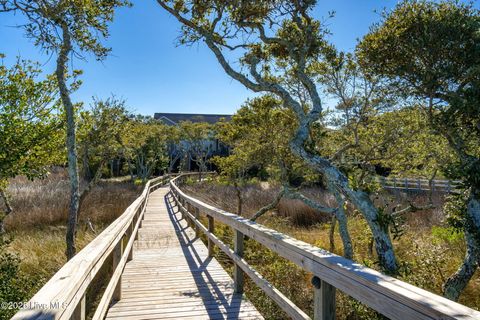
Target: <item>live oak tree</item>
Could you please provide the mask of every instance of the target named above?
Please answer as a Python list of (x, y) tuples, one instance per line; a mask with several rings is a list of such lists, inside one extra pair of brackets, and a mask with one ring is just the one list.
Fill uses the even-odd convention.
[[(213, 53), (226, 73), (253, 91), (273, 94), (281, 100), (283, 105), (294, 112), (298, 125), (289, 145), (292, 151), (314, 170), (323, 175), (328, 182), (363, 214), (372, 231), (380, 266), (386, 271), (396, 272), (398, 265), (388, 230), (378, 222), (378, 211), (366, 192), (350, 187), (346, 176), (330, 161), (309, 147), (311, 138), (311, 126), (320, 119), (325, 110), (316, 84), (310, 70), (313, 63), (324, 58), (326, 52), (324, 35), (326, 31), (318, 20), (312, 19), (311, 12), (317, 1), (209, 1), (157, 0), (160, 6), (177, 19), (183, 26), (180, 42), (186, 44), (203, 41)], [(288, 81), (289, 77), (298, 81)], [(287, 83), (295, 83), (293, 87)]]
[[(217, 123), (217, 138), (223, 143), (231, 148), (230, 156), (214, 158), (214, 163), (218, 166), (223, 178), (233, 184), (236, 190), (238, 202), (237, 214), (241, 214), (242, 203), (241, 186), (246, 182), (248, 171), (256, 171), (258, 175), (268, 175), (270, 179), (279, 181), (283, 184), (296, 178), (302, 178), (308, 174), (302, 170), (305, 166), (293, 156), (287, 143), (295, 130), (295, 117), (290, 110), (283, 108), (281, 102), (271, 95), (265, 95), (248, 101), (233, 115), (231, 121)], [(274, 205), (269, 206), (270, 210), (275, 208), (281, 198), (277, 198)], [(261, 214), (266, 214), (267, 210), (260, 210)], [(259, 218), (260, 214), (256, 214), (253, 219)]]
[[(335, 105), (326, 116), (329, 129), (317, 130), (317, 148), (321, 154), (326, 156), (346, 174), (352, 186), (368, 192), (376, 199), (382, 213), (382, 221), (396, 238), (402, 234), (402, 217), (405, 213), (416, 210), (431, 208), (433, 204), (421, 205), (411, 203), (405, 207), (388, 205), (394, 200), (383, 192), (378, 181), (378, 173), (398, 175), (411, 175), (433, 179), (446, 153), (444, 139), (433, 134), (423, 113), (414, 105), (402, 105), (399, 100), (397, 90), (387, 81), (380, 76), (373, 74), (359, 64), (354, 54), (339, 52), (332, 48), (328, 58), (318, 62), (314, 69), (319, 82)], [(335, 196), (340, 200), (339, 195)]]
[(40, 79), (41, 70), (37, 64), (26, 61), (18, 60), (12, 67), (8, 68), (0, 64), (0, 198), (5, 209), (0, 209), (0, 234), (4, 233), (4, 218), (14, 210), (10, 204), (7, 190), (9, 178), (13, 178), (19, 175), (23, 175), (30, 179), (41, 178), (48, 174), (47, 167), (53, 163), (62, 163), (61, 151), (62, 123), (58, 116), (60, 108), (58, 91), (55, 80), (52, 76), (48, 76), (44, 79)]
[(364, 66), (379, 75), (388, 79), (404, 94), (406, 99), (415, 100), (421, 105), (431, 128), (448, 142), (451, 152), (455, 153), (457, 160), (452, 162), (442, 170), (451, 178), (463, 180), (464, 196), (463, 205), (457, 206), (457, 215), (451, 219), (456, 227), (464, 230), (467, 246), (467, 250), (464, 261), (457, 271), (444, 283), (444, 295), (456, 301), (480, 263), (480, 78), (480, 12), (470, 3), (461, 3), (457, 1), (403, 1), (397, 5), (393, 11), (385, 13), (381, 23), (373, 27), (370, 33), (362, 39), (357, 51)]
[(263, 174), (267, 174), (271, 178), (281, 181), (280, 162), (286, 170), (287, 175), (284, 179), (293, 180), (298, 177), (308, 176), (304, 171), (305, 167), (292, 153), (289, 146), (289, 140), (295, 131), (296, 121), (294, 114), (288, 109), (284, 108), (280, 100), (271, 95), (265, 95), (246, 101), (232, 117), (230, 121), (222, 122), (217, 125), (217, 137), (225, 144), (232, 148), (232, 155), (238, 158), (240, 162), (244, 162), (247, 170), (254, 167)]
[(181, 121), (179, 125), (180, 135), (180, 145), (184, 155), (187, 156), (188, 161), (193, 161), (198, 167), (200, 180), (201, 179), (202, 173), (207, 171), (207, 165), (210, 157), (213, 155), (214, 151), (212, 143), (215, 135), (214, 128), (211, 124), (204, 122)]
[[(128, 119), (127, 109), (124, 100), (119, 100), (115, 96), (102, 100), (95, 97), (89, 109), (80, 112), (78, 123), (78, 148), (81, 155), (84, 179), (88, 185), (80, 191), (79, 214), (81, 214), (81, 207), (86, 197), (99, 181), (106, 164), (110, 161), (121, 156), (122, 147), (121, 142), (121, 134), (125, 130)], [(92, 172), (93, 167), (95, 169), (93, 175)]]
[(137, 178), (141, 179), (143, 183), (152, 175), (155, 170), (165, 170), (168, 165), (167, 149), (168, 145), (168, 127), (151, 118), (139, 116), (130, 116), (125, 126), (120, 135), (120, 143), (122, 147), (122, 154), (127, 160), (132, 177), (135, 172)]
[(27, 20), (22, 26), (26, 33), (26, 36), (34, 40), (35, 45), (48, 53), (56, 53), (56, 78), (66, 120), (66, 139), (69, 177), (71, 186), (71, 198), (70, 202), (66, 238), (67, 246), (66, 255), (68, 260), (76, 254), (75, 239), (80, 197), (76, 143), (76, 130), (75, 107), (70, 96), (71, 89), (67, 81), (68, 71), (68, 61), (72, 55), (91, 54), (99, 60), (105, 59), (111, 49), (104, 46), (101, 39), (109, 37), (108, 25), (113, 19), (115, 8), (129, 5), (128, 0), (41, 0), (37, 1), (23, 0), (0, 0), (0, 12), (17, 12), (23, 14)]
[(181, 135), (181, 131), (179, 126), (174, 125), (172, 126), (166, 126), (167, 145), (168, 161), (168, 165), (167, 172), (172, 173), (178, 163), (184, 155), (183, 152), (184, 150), (180, 147)]

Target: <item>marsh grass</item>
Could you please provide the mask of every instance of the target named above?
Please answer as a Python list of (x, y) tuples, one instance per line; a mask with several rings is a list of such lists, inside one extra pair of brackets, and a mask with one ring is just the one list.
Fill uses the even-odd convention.
[[(66, 229), (65, 224), (67, 216), (69, 199), (69, 185), (65, 171), (61, 169), (57, 169), (45, 179), (31, 182), (23, 177), (19, 177), (10, 181), (9, 192), (14, 212), (5, 220), (7, 233), (12, 239), (6, 250), (20, 258), (20, 265), (21, 277), (29, 278), (29, 298), (49, 280), (66, 262), (65, 253), (65, 237)], [(80, 213), (80, 220), (77, 235), (77, 251), (79, 251), (91, 241), (107, 226), (124, 211), (139, 194), (143, 186), (136, 186), (125, 180), (119, 179), (110, 181), (101, 181), (87, 197)]]
[[(30, 181), (23, 177), (19, 177), (11, 180), (8, 190), (14, 212), (6, 218), (5, 223), (7, 231), (26, 230), (41, 226), (48, 226), (65, 225), (68, 213), (70, 187), (65, 171), (57, 169), (45, 179)], [(113, 221), (138, 196), (141, 186), (136, 186), (125, 180), (110, 180), (100, 182), (90, 193), (86, 198), (80, 214), (80, 226), (88, 220), (95, 224), (104, 224)]]
[[(399, 278), (412, 284), (438, 294), (442, 293), (442, 285), (447, 277), (457, 269), (463, 259), (465, 248), (462, 234), (455, 234), (445, 225), (443, 211), (443, 195), (435, 195), (433, 201), (436, 208), (406, 214), (402, 227), (404, 234), (394, 241), (397, 256), (402, 266)], [(311, 275), (252, 240), (247, 240), (244, 258), (262, 275), (306, 312), (312, 315), (312, 290), (310, 282)], [(329, 239), (330, 219), (293, 200), (283, 200), (276, 212), (269, 213), (260, 218), (258, 222), (295, 238), (325, 249), (329, 249)], [(357, 212), (348, 208), (349, 229), (353, 242), (355, 253), (355, 260), (371, 268), (378, 269), (376, 254), (368, 251), (371, 235), (367, 223)], [(184, 187), (188, 193), (212, 205), (231, 212), (235, 212), (237, 199), (233, 188), (213, 182), (209, 183), (202, 182)], [(249, 217), (273, 199), (278, 189), (275, 185), (263, 184), (245, 186), (243, 191), (244, 203), (244, 216)], [(337, 319), (383, 319), (377, 313), (337, 290)], [(257, 287), (248, 280), (246, 286), (246, 294), (264, 316), (268, 319), (285, 319), (285, 314)], [(384, 193), (384, 199), (376, 199), (376, 204), (390, 209), (399, 204), (403, 207), (411, 200), (418, 205), (428, 204), (428, 197), (424, 194), (398, 194)], [(480, 310), (480, 278), (477, 271), (458, 302), (475, 309)], [(334, 206), (333, 197), (324, 191), (311, 188), (301, 191), (326, 205)], [(233, 235), (230, 227), (216, 223), (215, 234), (231, 246)], [(216, 257), (228, 271), (233, 271), (233, 265), (226, 255), (217, 250)], [(336, 229), (334, 254), (343, 255), (340, 237)]]

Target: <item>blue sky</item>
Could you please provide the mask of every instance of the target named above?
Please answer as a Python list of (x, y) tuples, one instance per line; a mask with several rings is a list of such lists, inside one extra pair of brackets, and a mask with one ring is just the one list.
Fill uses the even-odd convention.
[[(159, 7), (155, 0), (134, 0), (132, 8), (119, 10), (115, 20), (111, 27), (111, 36), (106, 43), (113, 48), (112, 54), (104, 63), (88, 57), (86, 62), (75, 60), (72, 66), (84, 70), (82, 87), (74, 96), (74, 101), (90, 102), (92, 96), (105, 97), (114, 94), (127, 100), (131, 109), (137, 113), (151, 115), (155, 112), (214, 113), (234, 113), (245, 100), (254, 95), (225, 74), (210, 51), (201, 44), (193, 47), (177, 47), (174, 42), (179, 33), (179, 24)], [(356, 40), (366, 33), (372, 23), (379, 20), (379, 14), (373, 10), (381, 11), (383, 7), (391, 8), (397, 0), (320, 0), (314, 13), (317, 18), (326, 17), (328, 12), (333, 10), (337, 14), (327, 22), (332, 33), (331, 40), (339, 49), (351, 51), (355, 46)], [(41, 62), (46, 72), (54, 72), (54, 60), (43, 54), (29, 40), (24, 38), (22, 29), (12, 27), (21, 22), (20, 16), (0, 15), (0, 53), (6, 54), (5, 64), (11, 64), (17, 56)]]

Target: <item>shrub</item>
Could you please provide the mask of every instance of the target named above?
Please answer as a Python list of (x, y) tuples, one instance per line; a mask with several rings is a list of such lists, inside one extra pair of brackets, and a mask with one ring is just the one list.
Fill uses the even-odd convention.
[(463, 242), (464, 238), (464, 233), (458, 230), (457, 228), (451, 227), (433, 226), (431, 232), (432, 232), (433, 240), (434, 243), (442, 243), (442, 242), (450, 244), (457, 244), (457, 245)]
[(15, 313), (20, 303), (27, 301), (35, 287), (37, 280), (29, 276), (21, 271), (20, 267), (21, 259), (15, 254), (8, 252), (8, 246), (11, 241), (10, 239), (0, 239), (0, 303), (2, 306), (0, 309), (0, 319), (10, 319)]

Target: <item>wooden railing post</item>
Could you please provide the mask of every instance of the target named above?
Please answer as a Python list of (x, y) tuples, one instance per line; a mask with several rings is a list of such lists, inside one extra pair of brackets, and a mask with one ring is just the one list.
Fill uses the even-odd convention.
[[(185, 218), (187, 222), (187, 225), (190, 229), (192, 227), (191, 222), (191, 220), (188, 214), (186, 213), (185, 214)], [(190, 212), (189, 205), (190, 204), (183, 199), (183, 206), (186, 212), (189, 212)]]
[[(193, 208), (189, 202), (187, 202), (187, 211), (192, 214), (194, 215), (196, 213), (194, 213), (192, 208)], [(195, 226), (195, 224), (192, 218), (191, 219), (189, 215), (189, 222), (190, 222), (189, 226), (190, 228), (194, 228)]]
[[(198, 222), (199, 220), (200, 215), (199, 213), (199, 209), (195, 207), (193, 207), (193, 211), (194, 217), (195, 217)], [(200, 231), (199, 227), (195, 222), (194, 224), (195, 232), (195, 236), (198, 237), (200, 236)]]
[(312, 284), (314, 288), (314, 320), (334, 320), (336, 317), (335, 296), (336, 290), (333, 286), (322, 280), (315, 275), (312, 279)]
[(142, 212), (147, 209), (146, 208), (146, 207), (148, 196), (142, 201), (142, 205), (139, 208), (138, 216), (140, 220), (139, 224), (139, 228), (143, 227), (142, 226), (143, 218)]
[[(132, 222), (129, 228), (128, 234), (130, 235), (128, 237), (126, 243), (128, 243), (128, 240), (133, 236), (134, 228), (134, 223)], [(134, 247), (133, 245), (130, 249), (127, 259), (127, 261), (131, 261), (133, 258), (133, 251)], [(138, 234), (138, 229), (137, 232)]]
[[(115, 271), (120, 262), (123, 252), (123, 237), (116, 246), (114, 250), (113, 251), (113, 271)], [(122, 278), (120, 275), (120, 277), (114, 291), (112, 298), (115, 301), (119, 301), (121, 298), (121, 286)]]
[(179, 212), (180, 210), (182, 219), (186, 220), (186, 221), (188, 225), (188, 221), (187, 216), (184, 211), (185, 209), (186, 211), (185, 203), (183, 199), (179, 197), (179, 205), (180, 205), (184, 208), (182, 209), (181, 210), (179, 206)]
[[(139, 206), (139, 207), (136, 212), (135, 215), (136, 218), (135, 221), (137, 221), (137, 223), (140, 218), (141, 210), (142, 210), (142, 206)], [(138, 240), (139, 239), (138, 235), (138, 231), (135, 235), (135, 240)], [(139, 228), (141, 228), (141, 220), (139, 223)]]
[[(234, 270), (234, 292), (237, 293), (243, 293), (244, 280), (244, 276), (243, 272), (240, 267), (236, 264), (235, 263)], [(244, 234), (237, 230), (234, 230), (234, 251), (238, 256), (243, 257), (244, 249)]]
[[(209, 233), (213, 234), (214, 232), (214, 218), (212, 217), (213, 216), (207, 215), (208, 223), (208, 229)], [(209, 257), (213, 257), (214, 255), (214, 243), (209, 237), (208, 240), (208, 255)]]
[(86, 299), (85, 295), (84, 295), (79, 302), (72, 315), (70, 318), (72, 320), (85, 320), (86, 318)]

